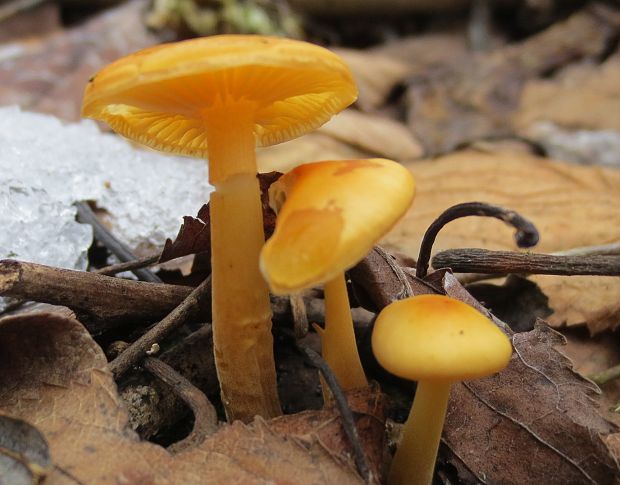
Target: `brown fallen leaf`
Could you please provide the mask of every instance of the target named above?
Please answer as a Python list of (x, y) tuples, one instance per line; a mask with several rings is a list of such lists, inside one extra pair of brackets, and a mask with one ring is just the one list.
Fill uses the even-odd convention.
[(0, 50), (0, 104), (17, 104), (26, 109), (50, 113), (66, 120), (76, 120), (80, 118), (80, 109), (83, 90), (89, 78), (102, 67), (121, 56), (156, 43), (158, 38), (148, 32), (141, 19), (142, 14), (148, 3), (144, 0), (132, 0), (99, 15), (85, 24), (35, 40), (6, 44)]
[[(519, 153), (486, 153), (469, 150), (436, 159), (408, 164), (416, 179), (417, 194), (412, 208), (382, 243), (387, 247), (404, 252), (413, 257), (417, 257), (422, 236), (429, 224), (445, 209), (459, 202), (477, 200), (512, 208), (534, 222), (542, 236), (536, 252), (551, 252), (592, 245), (611, 243), (620, 239), (620, 171), (609, 169), (571, 165)], [(586, 324), (593, 333), (618, 325), (620, 314), (620, 279), (610, 277), (573, 277), (537, 276), (532, 278), (549, 298), (549, 305), (554, 311), (548, 321), (554, 326)], [(475, 247), (516, 250), (510, 231), (499, 221), (476, 217), (469, 217), (452, 222), (441, 231), (434, 247), (434, 252), (452, 248)]]
[(369, 153), (325, 134), (314, 132), (287, 142), (257, 150), (257, 161), (260, 172), (269, 172), (273, 171), (286, 172), (301, 164), (321, 160), (352, 159), (369, 157)]
[(555, 78), (549, 79), (532, 80), (524, 86), (515, 122), (523, 132), (528, 133), (528, 127), (538, 121), (550, 121), (562, 127), (589, 130), (612, 130), (620, 132), (620, 118), (617, 114), (620, 110), (620, 55), (615, 55), (601, 65), (584, 64), (573, 67)]
[(396, 86), (404, 82), (412, 69), (408, 63), (380, 54), (369, 51), (356, 50), (352, 49), (337, 48), (332, 50), (343, 58), (351, 70), (359, 90), (357, 105), (364, 111), (372, 111), (384, 104), (390, 93)]
[[(39, 2), (39, 5), (24, 6), (21, 11), (17, 2), (12, 2), (18, 7), (13, 13), (7, 17), (0, 14), (0, 43), (10, 42), (20, 38), (45, 35), (61, 29), (60, 12), (59, 6), (55, 3)], [(11, 10), (9, 4), (7, 10)]]
[(482, 138), (510, 135), (515, 131), (512, 118), (518, 108), (522, 89), (528, 80), (538, 78), (580, 59), (589, 59), (595, 61), (607, 50), (608, 43), (615, 37), (620, 29), (620, 14), (616, 9), (591, 4), (562, 22), (557, 22), (546, 30), (530, 37), (520, 43), (512, 44), (479, 56), (467, 56), (457, 63), (445, 65), (443, 69), (432, 69), (425, 73), (411, 77), (407, 93), (408, 111), (408, 123), (418, 138), (424, 143), (427, 154), (445, 153), (460, 145)]
[(482, 483), (523, 484), (527, 483), (564, 484), (574, 483), (611, 484), (620, 479), (619, 456), (606, 442), (607, 438), (618, 432), (618, 428), (600, 416), (594, 397), (600, 392), (596, 386), (575, 374), (569, 360), (553, 348), (564, 343), (561, 335), (541, 323), (533, 331), (514, 335), (512, 340), (515, 351), (508, 367), (495, 376), (454, 386), (450, 401), (443, 438), (452, 455), (449, 461), (464, 476), (474, 476)]
[(470, 55), (467, 37), (464, 32), (457, 30), (453, 32), (436, 32), (396, 38), (389, 40), (385, 43), (372, 48), (370, 52), (411, 64), (413, 75), (419, 75), (434, 69), (443, 69), (447, 66), (461, 62), (466, 56)]
[[(170, 239), (166, 240), (165, 245), (159, 260), (160, 263), (191, 254), (206, 253), (201, 255), (201, 261), (208, 263), (208, 268), (200, 268), (210, 273), (210, 223), (209, 204), (204, 204), (199, 210), (196, 217), (184, 216), (184, 220), (174, 241)], [(281, 176), (280, 171), (258, 174), (262, 205), (265, 237), (269, 238), (272, 234), (275, 227), (276, 215), (270, 207), (268, 191), (269, 187)]]
[[(620, 349), (616, 335), (609, 331), (593, 337), (580, 329), (568, 329), (562, 332), (566, 340), (566, 345), (560, 349), (571, 361), (576, 372), (583, 376), (588, 376), (600, 373), (620, 363)], [(601, 414), (609, 420), (620, 426), (620, 413), (614, 411), (620, 403), (620, 380), (616, 379), (601, 386), (602, 394), (600, 399), (601, 409)]]
[(407, 126), (389, 118), (365, 113), (352, 109), (348, 109), (335, 116), (318, 130), (321, 133), (327, 134), (352, 146), (365, 151), (375, 156), (402, 161), (409, 161), (421, 157), (423, 153), (422, 147), (413, 135)]
[[(305, 432), (299, 436), (291, 435), (260, 419), (249, 425), (238, 423), (225, 427), (198, 446), (173, 456), (160, 446), (140, 441), (127, 426), (127, 417), (101, 350), (77, 320), (53, 314), (31, 314), (0, 319), (0, 411), (28, 422), (37, 427), (47, 439), (54, 468), (46, 480), (46, 484), (86, 483), (93, 484), (142, 483), (163, 484), (236, 483), (259, 484), (288, 479), (296, 483), (339, 484), (362, 483), (349, 458), (350, 450), (341, 446), (343, 439), (323, 443), (319, 437)], [(360, 422), (364, 422), (366, 414), (371, 415), (370, 421), (378, 419), (370, 433), (364, 436), (363, 442), (375, 443), (383, 438), (383, 423), (378, 414), (380, 395), (374, 399), (367, 395), (368, 409), (358, 409)], [(301, 421), (313, 421), (322, 432), (323, 425), (330, 427), (335, 436), (340, 425), (333, 412), (325, 416), (320, 411), (315, 417), (305, 415)]]

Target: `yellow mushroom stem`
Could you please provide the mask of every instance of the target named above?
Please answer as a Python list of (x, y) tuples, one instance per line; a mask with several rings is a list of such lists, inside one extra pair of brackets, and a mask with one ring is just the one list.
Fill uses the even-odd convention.
[(252, 107), (248, 101), (209, 109), (205, 116), (210, 169), (208, 178), (215, 189), (210, 199), (213, 304), (213, 340), (215, 360), (223, 403), (230, 421), (237, 419), (248, 422), (257, 414), (267, 419), (281, 414), (277, 391), (271, 327), (271, 312), (268, 287), (259, 270), (258, 262), (260, 249), (264, 243), (264, 235), (260, 191), (256, 175), (255, 140)]
[(325, 295), (325, 328), (321, 333), (322, 355), (334, 373), (340, 386), (344, 390), (367, 387), (367, 380), (360, 359), (357, 347), (344, 273), (341, 273), (333, 279), (325, 283), (324, 289)]
[(447, 408), (451, 382), (442, 380), (434, 381), (418, 381), (414, 401), (408, 418), (403, 427), (401, 440), (391, 465), (388, 480), (388, 485), (430, 485), (432, 482), (436, 459)]

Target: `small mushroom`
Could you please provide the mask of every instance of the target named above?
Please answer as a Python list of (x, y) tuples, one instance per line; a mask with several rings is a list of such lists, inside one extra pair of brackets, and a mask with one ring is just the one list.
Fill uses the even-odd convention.
[(377, 241), (391, 228), (410, 206), (414, 195), (414, 181), (410, 172), (397, 162), (383, 159), (324, 161), (302, 165), (284, 175), (270, 187), (270, 203), (278, 214), (274, 234), (263, 247), (260, 260), (260, 267), (272, 291), (277, 294), (290, 294), (318, 284), (325, 284), (325, 328), (321, 333), (323, 356), (335, 374), (341, 387), (346, 390), (366, 386), (367, 382), (357, 350), (344, 273), (366, 255)]
[(251, 420), (256, 413), (269, 418), (281, 413), (277, 394), (268, 288), (259, 271), (258, 256), (264, 241), (259, 187), (256, 179), (257, 167), (255, 147), (276, 144), (299, 136), (318, 127), (356, 99), (357, 90), (349, 70), (338, 56), (323, 48), (304, 42), (258, 36), (224, 35), (196, 39), (149, 48), (116, 61), (94, 76), (86, 87), (82, 109), (83, 116), (104, 120), (116, 131), (124, 136), (159, 150), (209, 159), (209, 181), (215, 188), (210, 199), (213, 305), (213, 333), (215, 360), (222, 391), (222, 399), (229, 419)]
[(450, 387), (453, 382), (484, 377), (500, 371), (508, 364), (512, 353), (512, 346), (506, 335), (484, 315), (463, 302), (441, 295), (419, 295), (392, 303), (383, 309), (376, 320), (372, 336), (372, 349), (377, 360), (386, 370), (399, 377), (418, 381), (415, 397), (409, 417), (404, 426), (401, 440), (391, 465), (388, 481), (389, 485), (405, 484), (428, 485), (432, 483), (433, 473), (448, 402)]

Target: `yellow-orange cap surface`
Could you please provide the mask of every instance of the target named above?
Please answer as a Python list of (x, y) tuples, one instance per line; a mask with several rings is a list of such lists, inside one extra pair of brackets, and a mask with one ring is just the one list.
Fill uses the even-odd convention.
[(212, 106), (241, 101), (252, 108), (257, 146), (266, 146), (289, 140), (317, 128), (356, 99), (357, 89), (347, 66), (337, 55), (321, 47), (301, 41), (260, 36), (222, 35), (160, 45), (134, 53), (107, 66), (91, 79), (86, 88), (82, 108), (83, 116), (103, 120), (123, 136), (160, 150), (199, 157), (207, 157), (207, 148), (204, 117)]
[(413, 380), (439, 380), (458, 381), (486, 376), (499, 371), (507, 365), (511, 357), (512, 347), (508, 338), (493, 322), (476, 310), (465, 303), (443, 295), (420, 295), (392, 303), (382, 310), (375, 323), (372, 338), (373, 353), (382, 367), (394, 375)]
[(274, 234), (263, 247), (260, 260), (261, 269), (273, 292), (280, 294), (292, 293), (314, 285), (324, 283), (354, 265), (366, 255), (372, 247), (397, 221), (411, 205), (415, 191), (414, 179), (410, 172), (397, 162), (383, 159), (324, 161), (299, 166), (281, 177), (270, 189), (272, 205), (280, 206)]

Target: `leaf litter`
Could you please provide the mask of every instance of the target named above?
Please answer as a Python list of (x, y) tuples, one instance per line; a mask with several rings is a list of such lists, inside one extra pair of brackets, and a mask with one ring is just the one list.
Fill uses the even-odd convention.
[[(406, 160), (448, 150), (492, 136), (527, 136), (548, 149), (546, 135), (535, 127), (548, 119), (569, 134), (576, 129), (618, 131), (610, 102), (615, 100), (617, 61), (613, 56), (600, 67), (596, 65), (618, 31), (618, 15), (591, 6), (524, 42), (481, 55), (457, 49), (464, 45), (457, 35), (434, 37), (450, 47), (433, 56), (434, 39), (413, 38), (410, 51), (388, 45), (364, 51), (343, 50), (361, 86), (360, 108), (338, 124), (304, 138), (258, 153), (264, 166), (277, 157), (292, 165), (317, 159), (383, 156)], [(276, 469), (294, 482), (304, 475), (317, 483), (359, 483), (340, 430), (324, 434), (329, 425), (313, 428), (317, 422), (339, 423), (332, 410), (311, 411), (266, 422), (229, 425), (195, 449), (173, 456), (159, 446), (140, 441), (131, 430), (100, 349), (71, 317), (33, 315), (5, 320), (0, 325), (0, 410), (36, 425), (49, 442), (54, 468), (47, 472), (50, 483), (73, 483), (73, 473), (106, 484), (115, 474), (130, 482), (173, 483), (180, 478), (194, 484), (205, 478), (206, 463), (217, 478), (261, 484)], [(601, 407), (613, 401), (600, 400), (598, 389), (575, 373), (562, 352), (567, 349), (581, 371), (588, 372), (575, 347), (564, 347), (562, 337), (539, 321), (533, 330), (512, 335), (516, 351), (509, 369), (492, 378), (458, 386), (451, 400), (442, 454), (443, 474), (453, 470), (467, 483), (610, 483), (617, 479), (620, 436), (616, 427), (601, 417)], [(483, 148), (410, 164), (418, 183), (418, 197), (410, 214), (385, 241), (388, 248), (415, 256), (425, 225), (442, 209), (454, 203), (478, 199), (506, 205), (533, 219), (543, 234), (540, 249), (547, 252), (617, 241), (618, 172), (596, 168), (580, 168), (519, 153)], [(545, 295), (553, 312), (548, 320), (554, 327), (586, 325), (591, 333), (606, 336), (619, 325), (620, 316), (618, 278), (531, 276), (537, 286), (520, 287), (524, 293), (541, 300), (533, 307), (507, 308), (505, 320), (531, 320), (534, 307), (545, 313)], [(21, 64), (28, 73), (28, 61), (44, 67), (41, 72), (65, 70), (72, 83), (44, 86), (53, 96), (41, 100), (10, 79), (1, 95), (25, 98), (31, 107), (53, 111), (68, 119), (77, 115), (78, 98), (66, 102), (90, 66), (107, 62), (74, 50), (79, 44), (79, 29), (52, 37), (61, 49), (52, 57), (43, 43), (19, 47), (35, 54)], [(373, 303), (373, 312), (403, 291), (403, 274), (414, 292), (442, 291), (479, 306), (449, 272), (436, 272), (425, 283), (413, 278), (412, 265), (399, 262), (399, 274), (393, 275), (394, 265), (370, 264), (377, 278), (369, 294), (381, 287), (384, 299)], [(469, 219), (452, 224), (439, 235), (437, 249), (468, 246), (513, 249), (509, 239), (494, 221)], [(350, 398), (360, 429), (372, 430), (362, 440), (379, 478), (383, 462), (383, 416), (377, 412), (382, 396), (368, 393), (360, 401)], [(202, 215), (186, 220), (186, 234), (180, 234), (170, 257), (209, 248), (204, 231), (209, 222)], [(383, 126), (381, 116), (394, 114), (393, 95), (402, 88), (410, 107), (406, 117)], [(122, 37), (132, 45), (155, 41), (137, 29)], [(359, 125), (381, 127), (372, 138), (361, 137)], [(106, 35), (110, 25), (93, 23), (84, 30)], [(78, 66), (65, 67), (65, 59), (79, 58)], [(130, 2), (134, 18), (140, 2)], [(410, 123), (411, 132), (402, 131), (403, 121)], [(88, 460), (96, 450), (102, 461)], [(517, 290), (507, 284), (504, 295)]]
[[(127, 427), (128, 417), (116, 389), (103, 352), (77, 320), (58, 315), (41, 313), (5, 318), (0, 321), (0, 411), (33, 424), (42, 431), (48, 442), (54, 466), (45, 483), (115, 483), (119, 480), (128, 480), (133, 483), (196, 483), (233, 481), (247, 483), (261, 483), (286, 479), (301, 483), (362, 483), (348, 455), (346, 440), (341, 437), (342, 430), (334, 411), (324, 410), (281, 418), (273, 425), (260, 419), (249, 425), (238, 423), (223, 426), (217, 433), (191, 449), (173, 455), (158, 445), (142, 441)], [(382, 450), (383, 421), (380, 394), (371, 392), (351, 400), (358, 414), (362, 442), (372, 449), (376, 468), (378, 450)]]

